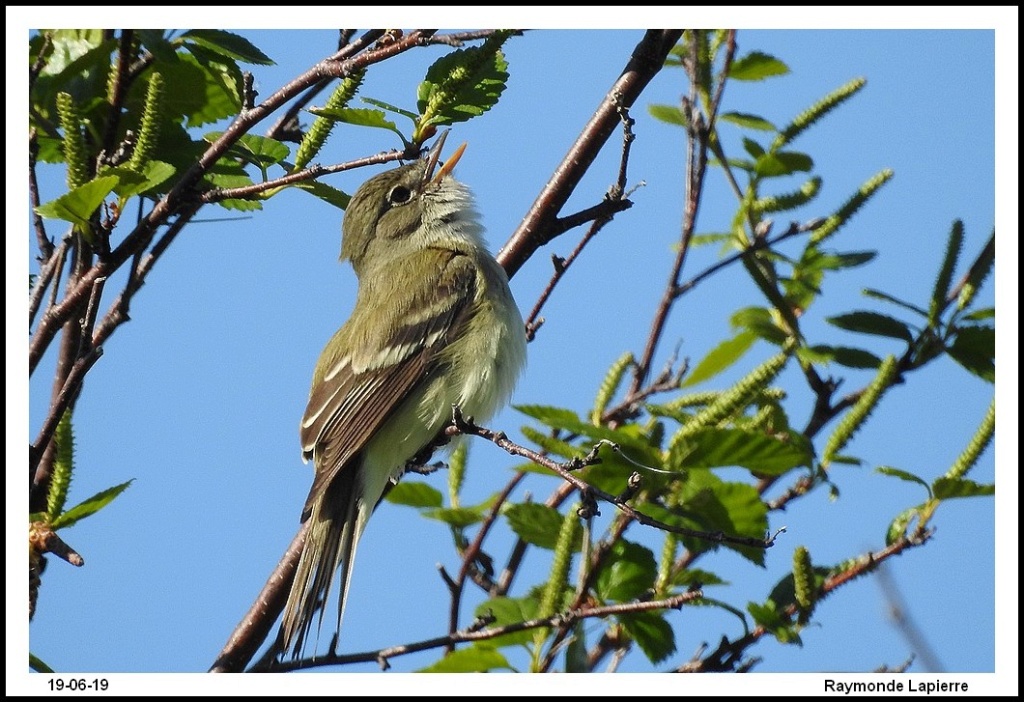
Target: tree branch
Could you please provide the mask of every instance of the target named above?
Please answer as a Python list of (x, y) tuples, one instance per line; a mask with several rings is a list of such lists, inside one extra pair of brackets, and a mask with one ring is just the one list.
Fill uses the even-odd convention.
[(706, 118), (699, 111), (697, 98), (698, 70), (697, 41), (691, 42), (692, 54), (690, 60), (690, 84), (689, 97), (684, 102), (684, 108), (688, 113), (686, 190), (683, 222), (678, 249), (663, 295), (654, 316), (643, 354), (634, 369), (633, 377), (628, 394), (632, 395), (640, 390), (648, 374), (671, 308), (677, 298), (675, 294), (694, 232), (705, 177), (709, 139), (724, 88), (725, 78), (728, 74), (736, 49), (735, 30), (730, 30), (727, 37), (725, 58), (709, 113)]
[(623, 124), (623, 149), (617, 181), (606, 194), (603, 202), (579, 213), (559, 220), (557, 229), (568, 228), (587, 221), (594, 221), (587, 232), (567, 258), (563, 259), (553, 254), (552, 258), (555, 270), (551, 279), (528, 316), (525, 323), (527, 341), (533, 341), (536, 332), (544, 321), (539, 314), (555, 287), (585, 247), (607, 223), (611, 221), (615, 213), (632, 207), (632, 202), (624, 197), (626, 187), (627, 169), (630, 147), (635, 137), (631, 129), (633, 121), (623, 107), (620, 112)]
[(329, 653), (316, 658), (282, 662), (270, 667), (253, 668), (251, 672), (284, 672), (294, 670), (375, 661), (379, 663), (383, 669), (387, 669), (389, 659), (412, 653), (463, 643), (490, 640), (507, 634), (541, 628), (549, 628), (565, 624), (569, 626), (580, 620), (592, 618), (604, 618), (616, 615), (665, 609), (678, 609), (688, 602), (703, 598), (703, 592), (693, 591), (660, 600), (636, 602), (568, 611), (544, 618), (539, 618), (491, 628), (470, 627), (461, 631), (427, 640), (360, 653), (342, 655)]
[(683, 30), (648, 30), (633, 52), (623, 72), (613, 85), (516, 230), (496, 257), (511, 278), (535, 251), (553, 238), (558, 214), (614, 129), (619, 119), (619, 108), (630, 108), (642, 91), (663, 66), (669, 51), (681, 35)]

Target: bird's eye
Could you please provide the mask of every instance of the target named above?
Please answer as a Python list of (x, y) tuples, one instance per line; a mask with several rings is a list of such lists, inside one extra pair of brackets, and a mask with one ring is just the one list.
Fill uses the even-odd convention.
[(407, 203), (412, 198), (412, 193), (409, 188), (402, 185), (397, 185), (388, 193), (388, 202), (394, 205), (399, 205)]

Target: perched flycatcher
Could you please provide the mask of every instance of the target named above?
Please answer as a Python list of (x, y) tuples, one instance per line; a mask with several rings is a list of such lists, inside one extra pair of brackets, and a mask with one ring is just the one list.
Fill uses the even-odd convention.
[(297, 571), (284, 612), (279, 651), (298, 657), (315, 619), (320, 626), (336, 572), (340, 570), (338, 628), (343, 616), (357, 544), (369, 517), (387, 489), (400, 478), (407, 463), (451, 421), (453, 403), (468, 416), (484, 421), (506, 402), (526, 360), (524, 323), (510, 291), (506, 274), (486, 249), (471, 192), (450, 174), (466, 145), (461, 146), (435, 174), (444, 140), (444, 134), (425, 159), (374, 176), (355, 192), (344, 215), (341, 258), (350, 260), (359, 281), (356, 303), (349, 319), (327, 343), (315, 367), (309, 400), (300, 428), (303, 456), (314, 461), (315, 477), (300, 519), (310, 522)]

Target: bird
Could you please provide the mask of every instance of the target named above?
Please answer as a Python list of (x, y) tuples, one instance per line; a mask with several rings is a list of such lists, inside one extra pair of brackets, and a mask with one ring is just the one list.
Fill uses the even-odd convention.
[(526, 331), (504, 271), (485, 246), (480, 218), (470, 189), (451, 174), (467, 145), (463, 144), (438, 168), (447, 130), (423, 158), (371, 177), (352, 196), (343, 218), (341, 259), (350, 261), (358, 280), (356, 302), (349, 318), (326, 344), (315, 366), (307, 407), (299, 425), (303, 460), (313, 462), (314, 478), (300, 517), (308, 529), (284, 611), (276, 647), (281, 657), (300, 658), (315, 622), (319, 637), (335, 577), (339, 580), (336, 632), (340, 631), (358, 543), (375, 506), (402, 475), (408, 462), (430, 444), (453, 418), (453, 406), (477, 421), (486, 421), (507, 402), (526, 363)]

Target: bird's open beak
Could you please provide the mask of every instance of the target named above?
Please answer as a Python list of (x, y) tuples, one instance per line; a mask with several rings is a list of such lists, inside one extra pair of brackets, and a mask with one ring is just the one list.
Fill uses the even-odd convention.
[(449, 131), (448, 129), (441, 134), (436, 143), (429, 152), (424, 175), (424, 182), (434, 186), (438, 185), (443, 178), (451, 173), (467, 147), (467, 142), (460, 145), (434, 175), (431, 177), (440, 159), (441, 153)]

